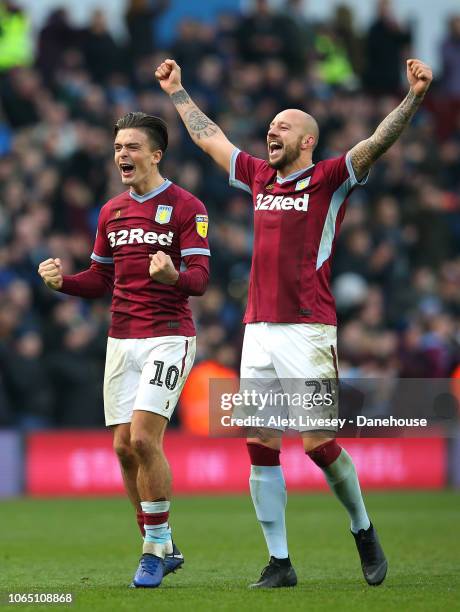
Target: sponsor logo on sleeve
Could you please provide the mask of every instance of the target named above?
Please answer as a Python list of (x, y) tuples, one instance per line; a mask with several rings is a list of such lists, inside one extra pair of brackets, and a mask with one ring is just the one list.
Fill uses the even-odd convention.
[(162, 205), (158, 205), (155, 217), (155, 222), (159, 223), (160, 224), (165, 224), (169, 222), (171, 218), (172, 214), (173, 208), (172, 206)]
[(206, 215), (196, 215), (196, 230), (199, 235), (203, 238), (207, 238), (208, 226), (208, 216)]

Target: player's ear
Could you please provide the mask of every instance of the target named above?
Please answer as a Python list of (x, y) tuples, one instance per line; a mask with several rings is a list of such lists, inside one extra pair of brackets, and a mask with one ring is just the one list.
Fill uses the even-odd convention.
[(163, 152), (159, 149), (158, 149), (152, 152), (152, 162), (156, 165), (158, 165), (160, 162), (163, 156)]
[(302, 142), (301, 147), (301, 148), (305, 150), (305, 149), (313, 147), (315, 144), (315, 140), (314, 136), (310, 135), (306, 135)]

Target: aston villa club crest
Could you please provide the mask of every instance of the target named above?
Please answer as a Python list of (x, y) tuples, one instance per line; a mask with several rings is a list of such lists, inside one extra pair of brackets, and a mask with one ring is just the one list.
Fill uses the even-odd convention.
[(295, 187), (295, 191), (298, 191), (303, 190), (307, 188), (310, 182), (311, 178), (311, 176), (308, 177), (297, 182)]
[(196, 228), (197, 232), (202, 238), (206, 238), (207, 237), (208, 227), (208, 216), (206, 215), (196, 215)]
[(158, 205), (155, 217), (155, 222), (159, 223), (160, 224), (165, 224), (169, 222), (171, 218), (172, 214), (173, 208), (172, 206), (162, 205)]
[(115, 214), (115, 219), (118, 219), (119, 218), (121, 214), (121, 210), (119, 209), (118, 209)]
[(270, 191), (274, 188), (274, 184), (273, 183), (268, 185), (264, 188), (268, 191)]

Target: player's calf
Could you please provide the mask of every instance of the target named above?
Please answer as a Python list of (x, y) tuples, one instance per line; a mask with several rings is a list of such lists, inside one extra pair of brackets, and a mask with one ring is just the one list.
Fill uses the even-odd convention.
[(294, 586), (298, 581), (288, 555), (285, 521), (286, 489), (282, 470), (279, 459), (280, 451), (278, 447), (279, 442), (274, 443), (275, 449), (261, 443), (256, 439), (250, 438), (247, 445), (251, 461), (250, 490), (257, 517), (261, 526), (267, 545), (270, 557), (270, 562), (264, 569), (259, 580), (249, 588), (270, 588)]

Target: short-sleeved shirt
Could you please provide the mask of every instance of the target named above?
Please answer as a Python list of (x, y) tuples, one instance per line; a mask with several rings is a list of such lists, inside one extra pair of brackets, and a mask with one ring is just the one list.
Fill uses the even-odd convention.
[(116, 338), (141, 338), (170, 335), (194, 336), (195, 331), (187, 295), (177, 288), (152, 280), (149, 275), (149, 255), (161, 250), (170, 256), (176, 269), (180, 269), (182, 259), (191, 255), (210, 255), (207, 235), (208, 219), (205, 205), (189, 192), (166, 180), (161, 186), (142, 196), (127, 191), (108, 201), (102, 208), (99, 216), (97, 233), (91, 258), (101, 264), (114, 265), (114, 288), (112, 302), (112, 320), (109, 336)]
[(348, 154), (319, 162), (283, 178), (278, 177), (276, 170), (270, 167), (267, 162), (235, 149), (232, 155), (230, 170), (230, 185), (244, 190), (252, 195), (254, 212), (254, 241), (247, 307), (244, 319), (245, 323), (263, 322), (286, 323), (319, 323), (336, 325), (336, 312), (334, 299), (330, 289), (331, 262), (337, 235), (345, 213), (347, 197), (355, 186), (366, 182), (367, 176), (359, 182), (356, 178)]

